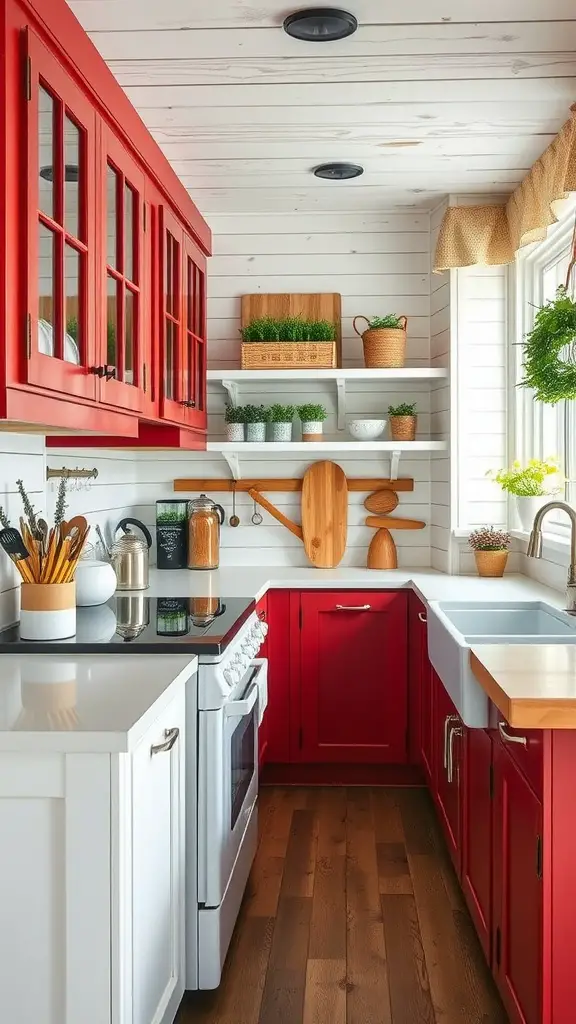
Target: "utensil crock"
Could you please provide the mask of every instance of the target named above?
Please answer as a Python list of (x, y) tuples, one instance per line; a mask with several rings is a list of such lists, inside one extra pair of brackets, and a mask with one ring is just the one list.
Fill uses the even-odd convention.
[(73, 581), (68, 583), (39, 584), (22, 582), (21, 590), (20, 636), (22, 640), (48, 641), (72, 638), (76, 632), (76, 585)]

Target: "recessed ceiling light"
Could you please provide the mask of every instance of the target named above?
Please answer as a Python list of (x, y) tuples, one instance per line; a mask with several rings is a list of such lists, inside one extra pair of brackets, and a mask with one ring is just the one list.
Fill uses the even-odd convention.
[(352, 14), (341, 9), (326, 7), (315, 7), (301, 10), (293, 13), (284, 20), (283, 27), (286, 33), (293, 37), (304, 41), (321, 42), (339, 40), (347, 37), (355, 32), (358, 26), (357, 18)]
[[(79, 182), (79, 169), (78, 165), (66, 164), (64, 171), (64, 180), (67, 182)], [(40, 175), (44, 180), (52, 182), (54, 177), (52, 165), (42, 166), (40, 170)]]
[(331, 180), (343, 180), (355, 178), (363, 174), (364, 170), (362, 166), (350, 163), (342, 162), (334, 162), (320, 165), (314, 169), (314, 175), (320, 178)]

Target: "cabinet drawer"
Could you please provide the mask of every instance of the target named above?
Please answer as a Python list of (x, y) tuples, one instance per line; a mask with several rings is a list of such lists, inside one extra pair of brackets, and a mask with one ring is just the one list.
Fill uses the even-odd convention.
[(532, 787), (537, 796), (541, 798), (543, 789), (543, 747), (544, 731), (540, 729), (518, 729), (510, 726), (502, 715), (498, 713), (495, 726), (499, 740), (507, 750), (511, 758), (520, 769)]

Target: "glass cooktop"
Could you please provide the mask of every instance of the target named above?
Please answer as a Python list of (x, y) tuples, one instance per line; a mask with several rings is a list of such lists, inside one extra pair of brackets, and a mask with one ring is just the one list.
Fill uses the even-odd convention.
[(116, 593), (107, 604), (88, 608), (77, 608), (76, 635), (66, 640), (50, 641), (30, 641), (21, 639), (18, 624), (0, 632), (0, 653), (53, 653), (60, 649), (70, 653), (120, 652), (143, 653), (180, 653), (187, 652), (213, 656), (221, 655), (253, 610), (256, 602), (248, 598), (180, 597), (147, 597), (144, 592)]

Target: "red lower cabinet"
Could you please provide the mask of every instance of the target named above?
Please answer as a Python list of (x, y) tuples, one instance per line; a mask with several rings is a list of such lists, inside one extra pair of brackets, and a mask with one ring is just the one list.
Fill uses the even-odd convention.
[(407, 760), (407, 595), (403, 593), (379, 592), (305, 592), (301, 596), (300, 734), (299, 738), (300, 760), (309, 763), (405, 764)]
[(448, 695), (439, 677), (432, 670), (433, 682), (434, 732), (433, 739), (433, 781), (432, 790), (440, 820), (451, 857), (458, 873), (460, 873), (461, 845), (461, 789), (465, 748), (463, 742), (464, 728), (451, 699)]
[(462, 788), (462, 845), (461, 883), (464, 895), (487, 959), (490, 963), (491, 954), (492, 888), (492, 814), (494, 785), (492, 759), (492, 741), (489, 733), (481, 729), (465, 729), (465, 734), (462, 742), (465, 746), (465, 755), (461, 782)]
[[(495, 800), (493, 858), (494, 880), (493, 924), (493, 970), (512, 1024), (539, 1024), (543, 1021), (542, 996), (543, 935), (542, 930), (543, 900), (543, 823), (542, 804), (509, 754), (499, 743), (494, 743)], [(560, 1018), (553, 1018), (550, 1024), (560, 1024)], [(568, 1023), (568, 1016), (561, 1019)]]
[[(265, 649), (268, 660), (268, 705), (265, 722), (266, 761), (281, 764), (290, 762), (290, 723), (291, 719), (290, 668), (290, 640), (293, 629), (290, 618), (290, 591), (271, 590), (266, 596), (267, 603), (266, 612), (269, 628)], [(296, 630), (299, 625), (296, 619)]]
[(426, 608), (415, 595), (409, 595), (409, 749), (411, 762), (422, 766), (429, 786), (431, 784), (433, 759), (433, 701), (432, 668), (428, 657)]

